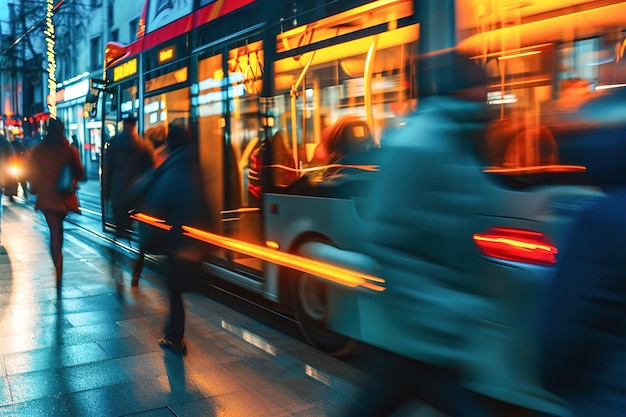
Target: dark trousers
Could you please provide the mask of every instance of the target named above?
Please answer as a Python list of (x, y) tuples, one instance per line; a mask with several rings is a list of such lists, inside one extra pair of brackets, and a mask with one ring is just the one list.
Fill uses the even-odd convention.
[(184, 303), (182, 297), (182, 292), (194, 289), (195, 285), (201, 276), (201, 264), (199, 260), (190, 259), (179, 253), (174, 254), (169, 254), (167, 258), (168, 262), (167, 269), (167, 282), (169, 301), (169, 310), (168, 317), (165, 328), (165, 337), (175, 343), (179, 342), (184, 338), (185, 320), (185, 314)]
[(169, 314), (165, 329), (165, 337), (169, 340), (175, 343), (179, 343), (184, 337), (185, 318), (185, 311), (181, 291), (169, 288)]
[(363, 361), (364, 365), (358, 366), (365, 371), (368, 377), (356, 396), (338, 413), (342, 417), (381, 417), (388, 416), (404, 405), (414, 401), (422, 402), (452, 417), (555, 417), (544, 413), (507, 403), (478, 394), (463, 387), (459, 375), (453, 370), (422, 362), (367, 346)]
[(133, 279), (135, 281), (139, 279), (143, 270), (145, 261), (145, 254), (144, 250), (140, 247), (140, 249), (137, 260), (134, 267), (132, 280)]
[(377, 350), (367, 353), (363, 368), (368, 375), (366, 382), (361, 386), (359, 392), (340, 413), (342, 417), (380, 417), (392, 415), (396, 410), (412, 401), (418, 401), (429, 405), (453, 417), (488, 417), (492, 415), (481, 402), (476, 395), (461, 386), (459, 377), (453, 370), (408, 358), (388, 352)]
[(66, 215), (65, 213), (50, 211), (44, 211), (43, 213), (50, 231), (49, 242), (50, 253), (55, 267), (57, 282), (61, 280), (63, 267), (63, 261), (62, 248), (64, 235), (63, 222)]

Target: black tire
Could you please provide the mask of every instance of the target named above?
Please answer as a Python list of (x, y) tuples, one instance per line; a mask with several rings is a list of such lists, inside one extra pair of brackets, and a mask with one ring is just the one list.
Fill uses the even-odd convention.
[(294, 315), (305, 338), (311, 345), (324, 352), (336, 357), (343, 357), (356, 352), (357, 342), (353, 339), (330, 330), (326, 324), (328, 309), (327, 303), (328, 285), (318, 278), (306, 273), (297, 273), (292, 288), (292, 296)]

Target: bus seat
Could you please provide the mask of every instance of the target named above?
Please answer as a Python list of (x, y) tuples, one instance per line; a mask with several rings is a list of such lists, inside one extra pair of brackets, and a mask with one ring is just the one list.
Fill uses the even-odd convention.
[(556, 164), (558, 159), (558, 150), (556, 142), (550, 130), (545, 125), (541, 125), (536, 129), (523, 129), (510, 141), (506, 148), (504, 155), (503, 166), (508, 167), (526, 167)]
[(335, 163), (344, 157), (348, 155), (365, 152), (377, 146), (369, 127), (365, 120), (363, 120), (356, 116), (344, 116), (339, 119), (333, 124), (327, 127), (322, 133), (322, 139), (316, 148), (311, 162), (314, 165), (322, 165)]
[(525, 167), (556, 164), (558, 160), (558, 148), (555, 140), (549, 128), (544, 125), (534, 128), (527, 127), (521, 122), (514, 118), (496, 120), (487, 129), (487, 139), (485, 143), (485, 147), (482, 151), (487, 165), (499, 167)]

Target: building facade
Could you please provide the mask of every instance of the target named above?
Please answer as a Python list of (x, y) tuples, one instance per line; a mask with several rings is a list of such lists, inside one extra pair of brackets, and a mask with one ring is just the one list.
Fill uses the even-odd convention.
[(84, 111), (83, 105), (88, 91), (90, 78), (103, 78), (104, 58), (104, 50), (107, 42), (114, 41), (129, 43), (135, 40), (139, 20), (143, 7), (143, 2), (116, 0), (91, 0), (89, 11), (81, 17), (86, 19), (80, 23), (76, 22), (77, 31), (81, 24), (85, 24), (84, 30), (75, 42), (69, 41), (73, 48), (67, 55), (60, 57), (57, 97), (58, 116), (65, 121), (68, 138), (75, 140), (80, 151), (87, 177), (94, 179), (98, 178), (99, 168), (102, 120), (90, 118)]
[[(41, 136), (41, 124), (49, 117), (51, 100), (49, 84), (50, 71), (54, 75), (56, 88), (54, 99), (57, 115), (66, 124), (66, 136), (79, 148), (88, 178), (98, 178), (100, 150), (100, 122), (84, 114), (83, 105), (89, 86), (89, 78), (102, 78), (104, 62), (104, 49), (107, 42), (114, 41), (129, 43), (135, 40), (139, 20), (143, 7), (143, 1), (103, 0), (40, 0), (36, 1), (17, 0), (9, 2), (0, 17), (0, 47), (2, 54), (0, 58), (0, 132), (11, 139), (18, 136)], [(51, 12), (55, 37), (50, 38), (49, 26), (46, 19)], [(49, 39), (54, 39), (54, 56), (48, 54)]]

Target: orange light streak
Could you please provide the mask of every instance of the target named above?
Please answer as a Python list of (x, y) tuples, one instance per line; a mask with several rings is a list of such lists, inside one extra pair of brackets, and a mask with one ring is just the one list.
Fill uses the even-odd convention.
[(306, 168), (294, 168), (284, 165), (276, 164), (264, 166), (267, 168), (277, 168), (293, 172), (300, 173), (306, 173), (310, 172), (321, 171), (331, 168), (344, 168), (359, 169), (364, 171), (375, 172), (379, 171), (379, 165), (363, 165), (341, 164), (329, 164)]
[[(524, 52), (521, 51), (533, 50), (542, 48), (553, 45), (550, 43), (544, 43), (540, 44), (526, 47), (509, 49), (505, 52), (512, 53), (517, 52), (518, 56)], [(493, 52), (491, 53), (483, 54), (472, 56), (471, 59), (482, 59), (490, 57), (497, 57), (503, 54), (500, 52)]]
[(275, 249), (279, 249), (279, 244), (277, 242), (273, 241), (266, 241), (266, 246), (269, 248)]
[(517, 174), (527, 173), (556, 172), (582, 172), (586, 171), (586, 167), (577, 165), (540, 165), (542, 166), (520, 167), (510, 168), (494, 167), (490, 167), (483, 170), (483, 172), (490, 173)]
[(509, 55), (503, 56), (498, 57), (499, 60), (505, 60), (523, 57), (532, 55), (536, 55), (541, 53), (541, 51), (530, 51), (528, 52), (518, 53), (513, 55)]
[(242, 207), (244, 208), (240, 208), (231, 210), (222, 210), (221, 213), (224, 214), (246, 213), (255, 212), (259, 212), (260, 210), (259, 208), (251, 207)]
[(186, 226), (182, 226), (185, 235), (222, 248), (255, 257), (262, 260), (314, 275), (318, 277), (350, 288), (361, 287), (380, 292), (386, 288), (378, 284), (385, 284), (385, 279), (340, 267), (320, 261), (314, 260), (301, 256), (230, 238)]
[(133, 213), (130, 217), (136, 220), (149, 225), (168, 231), (172, 230), (173, 226), (166, 223), (165, 220), (157, 218), (141, 213)]

